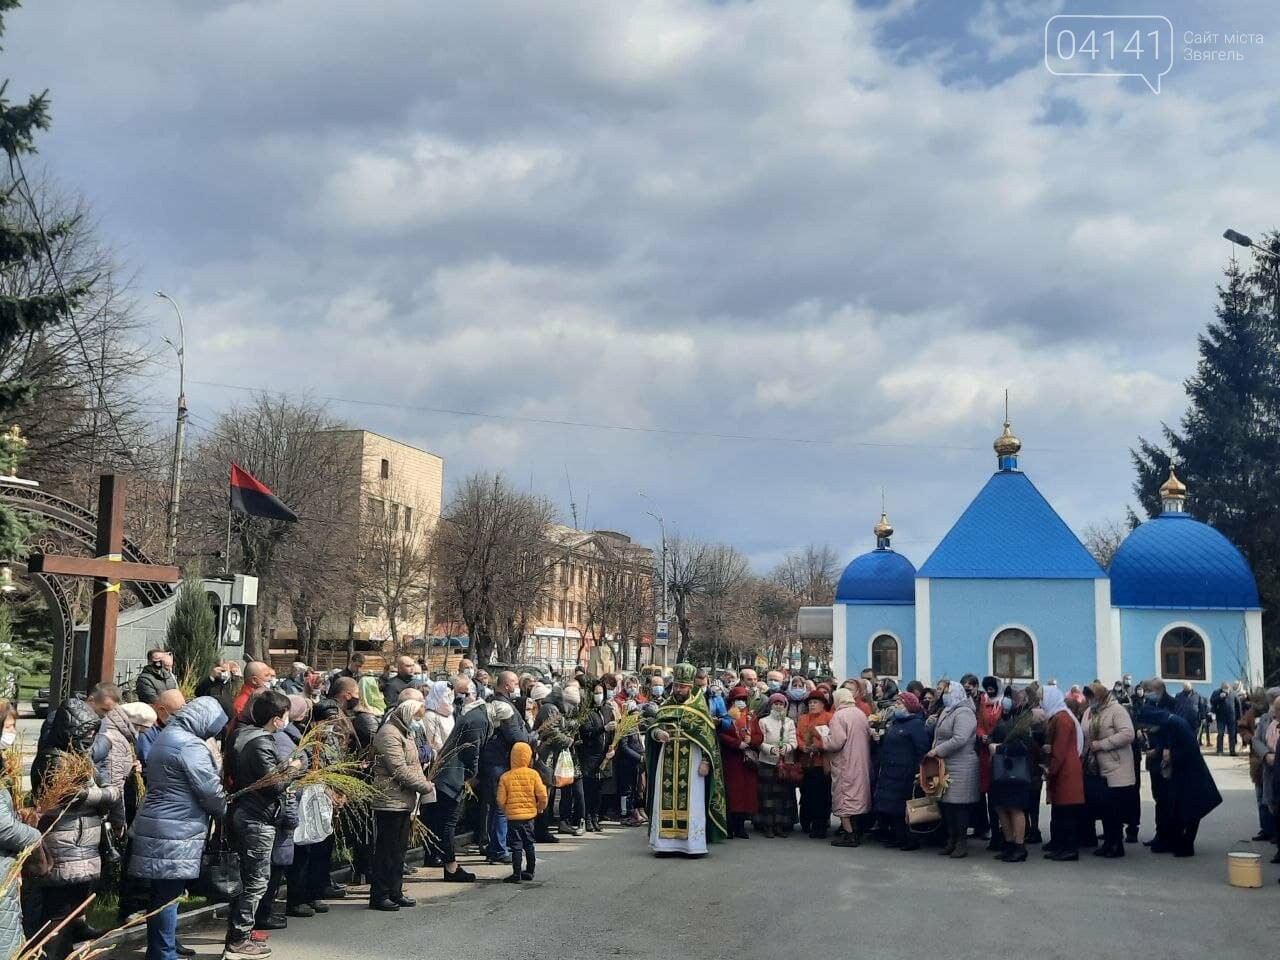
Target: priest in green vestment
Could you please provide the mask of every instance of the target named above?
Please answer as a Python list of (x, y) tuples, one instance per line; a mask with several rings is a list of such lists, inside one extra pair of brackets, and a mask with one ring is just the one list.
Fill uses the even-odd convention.
[(658, 853), (706, 854), (708, 843), (718, 842), (728, 836), (721, 759), (715, 723), (711, 717), (702, 690), (694, 684), (696, 668), (687, 662), (675, 666), (672, 695), (659, 709), (645, 736), (651, 849)]

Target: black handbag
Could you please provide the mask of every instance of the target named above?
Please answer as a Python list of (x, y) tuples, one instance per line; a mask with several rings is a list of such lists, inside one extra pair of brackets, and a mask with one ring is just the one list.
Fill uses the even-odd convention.
[(193, 887), (194, 891), (212, 903), (230, 902), (242, 893), (239, 856), (227, 842), (225, 828), (219, 827), (215, 834), (208, 838), (202, 855), (200, 875)]
[(992, 758), (992, 783), (1031, 785), (1032, 779), (1032, 766), (1030, 756), (1025, 753), (1011, 755), (1002, 751), (996, 753)]
[(99, 846), (99, 852), (102, 868), (104, 873), (121, 864), (122, 856), (116, 844), (110, 824), (104, 820), (101, 826)]

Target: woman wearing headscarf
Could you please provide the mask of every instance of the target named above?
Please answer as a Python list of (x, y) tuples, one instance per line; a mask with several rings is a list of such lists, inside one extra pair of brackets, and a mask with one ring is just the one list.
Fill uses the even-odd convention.
[(843, 686), (834, 693), (834, 709), (828, 728), (818, 730), (831, 763), (832, 777), (832, 812), (841, 819), (842, 833), (832, 842), (834, 846), (857, 847), (861, 843), (857, 818), (869, 812), (871, 805), (870, 727), (865, 713), (860, 709), (854, 692)]
[(387, 710), (387, 704), (378, 683), (377, 678), (371, 675), (361, 676), (358, 683), (360, 698), (360, 705), (357, 709), (372, 713), (379, 717), (383, 716)]
[(757, 775), (759, 806), (756, 825), (767, 837), (781, 837), (787, 835), (796, 819), (796, 787), (778, 776), (778, 764), (791, 759), (797, 745), (795, 724), (787, 714), (788, 697), (776, 691), (768, 699), (769, 713), (758, 721), (761, 737)]
[(1152, 730), (1151, 742), (1160, 751), (1154, 776), (1163, 776), (1168, 786), (1169, 820), (1170, 837), (1160, 837), (1177, 857), (1194, 857), (1194, 844), (1201, 820), (1223, 801), (1199, 748), (1198, 732), (1177, 715), (1159, 705), (1163, 694), (1158, 681), (1147, 681), (1143, 704), (1136, 713), (1137, 724)]
[(1104, 836), (1103, 845), (1095, 851), (1095, 855), (1110, 858), (1124, 857), (1124, 825), (1138, 799), (1132, 746), (1135, 736), (1134, 726), (1128, 712), (1102, 683), (1090, 684), (1092, 700), (1087, 726), (1090, 756), (1097, 767), (1097, 773), (1106, 780), (1106, 794), (1101, 815)]
[(923, 705), (913, 693), (900, 693), (895, 697), (893, 714), (889, 724), (879, 738), (874, 804), (874, 812), (890, 825), (892, 831), (886, 844), (908, 851), (918, 849), (919, 844), (909, 831), (906, 821), (906, 804), (912, 795), (920, 764), (930, 747), (930, 733), (924, 722)]
[(755, 821), (759, 810), (757, 756), (763, 737), (759, 722), (749, 705), (751, 693), (745, 686), (737, 685), (730, 690), (728, 701), (727, 726), (721, 726), (719, 733), (728, 820), (729, 836), (739, 839), (748, 839), (745, 822), (749, 819)]
[(990, 797), (992, 764), (992, 755), (989, 749), (992, 735), (1005, 713), (1000, 681), (995, 676), (985, 676), (981, 682), (981, 692), (975, 700), (977, 720), (976, 736), (978, 751), (981, 799), (975, 819), (990, 831), (989, 851), (1003, 851), (1005, 840), (999, 833), (1000, 822)]
[(975, 748), (977, 718), (973, 701), (960, 683), (948, 683), (942, 695), (943, 708), (935, 727), (934, 744), (927, 756), (943, 758), (946, 764), (947, 785), (940, 801), (948, 840), (939, 854), (959, 859), (967, 856), (967, 833), (971, 807), (980, 800), (978, 758)]
[(416, 734), (421, 728), (425, 707), (421, 701), (409, 700), (397, 705), (374, 737), (373, 784), (378, 793), (372, 804), (376, 823), (376, 849), (373, 857), (369, 904), (371, 909), (390, 911), (416, 906), (416, 901), (403, 894), (404, 857), (408, 846), (412, 818), (420, 803), (434, 799), (436, 789), (426, 776), (419, 759)]
[(1048, 754), (1047, 773), (1047, 800), (1051, 806), (1050, 843), (1045, 846), (1044, 858), (1064, 862), (1079, 860), (1077, 818), (1085, 802), (1082, 757), (1085, 739), (1081, 725), (1069, 707), (1060, 688), (1056, 686), (1046, 686), (1043, 693), (1043, 707), (1046, 719), (1044, 751)]
[(829, 727), (831, 716), (828, 695), (824, 689), (816, 688), (806, 696), (805, 704), (806, 712), (799, 717), (796, 724), (799, 759), (804, 771), (804, 778), (800, 787), (800, 826), (813, 839), (825, 839), (831, 815), (831, 779), (828, 760), (825, 754), (820, 728)]
[(442, 680), (429, 683), (425, 697), (425, 714), (423, 720), (423, 729), (426, 741), (433, 755), (437, 754), (452, 731), (455, 721), (453, 715), (454, 711), (453, 692), (448, 682)]
[(1026, 841), (1029, 812), (1039, 794), (1038, 765), (1039, 750), (1034, 738), (1036, 716), (1025, 690), (1019, 690), (1009, 697), (1009, 710), (1003, 712), (1002, 718), (990, 735), (987, 751), (991, 758), (992, 774), (989, 798), (995, 809), (1003, 842), (1003, 851), (995, 858), (1006, 862), (1023, 862), (1027, 860)]

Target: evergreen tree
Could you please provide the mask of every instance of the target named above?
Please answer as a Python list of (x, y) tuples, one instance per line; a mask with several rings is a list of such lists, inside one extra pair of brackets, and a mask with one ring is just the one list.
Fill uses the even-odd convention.
[[(0, 195), (0, 273), (50, 259), (51, 241), (68, 228), (69, 224), (37, 224), (35, 229), (23, 228), (12, 212), (17, 204), (27, 203), (30, 192), (22, 166), (22, 156), (36, 153), (34, 135), (49, 128), (48, 92), (30, 96), (23, 104), (8, 101), (6, 81), (0, 85), (0, 144), (9, 162), (12, 186)], [(65, 321), (85, 291), (80, 286), (69, 289), (60, 286), (56, 292), (29, 296), (0, 296), (0, 349), (25, 335)], [(25, 556), (25, 544), (35, 528), (31, 518), (0, 504), (0, 560)], [(0, 380), (0, 424), (8, 423), (16, 411), (32, 401), (33, 385), (21, 379)], [(19, 436), (5, 432), (0, 440), (0, 465), (7, 473), (15, 470), (25, 445)], [(20, 6), (20, 0), (0, 0), (0, 36), (4, 28), (4, 14)]]
[(208, 602), (199, 576), (189, 575), (182, 581), (172, 615), (167, 627), (165, 647), (174, 655), (174, 671), (181, 683), (190, 677), (195, 683), (209, 674), (218, 659), (218, 645), (213, 610)]
[[(1188, 489), (1187, 512), (1217, 529), (1241, 549), (1256, 575), (1264, 613), (1265, 668), (1269, 674), (1280, 666), (1280, 485), (1275, 471), (1280, 463), (1280, 262), (1260, 255), (1246, 271), (1234, 259), (1225, 270), (1225, 282), (1220, 285), (1216, 317), (1198, 339), (1200, 357), (1195, 375), (1184, 382), (1189, 404), (1177, 430), (1163, 424), (1164, 446), (1141, 439), (1132, 455), (1137, 474), (1134, 491), (1147, 515), (1156, 516), (1161, 508), (1159, 490), (1172, 463)], [(1272, 234), (1262, 246), (1280, 254), (1280, 234)]]

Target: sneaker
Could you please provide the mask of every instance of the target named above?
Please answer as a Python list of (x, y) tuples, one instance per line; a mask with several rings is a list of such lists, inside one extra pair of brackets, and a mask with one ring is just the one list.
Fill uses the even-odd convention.
[(223, 960), (261, 960), (261, 958), (270, 957), (272, 953), (271, 949), (265, 945), (255, 942), (251, 939), (247, 939), (236, 944), (227, 944), (222, 955)]

